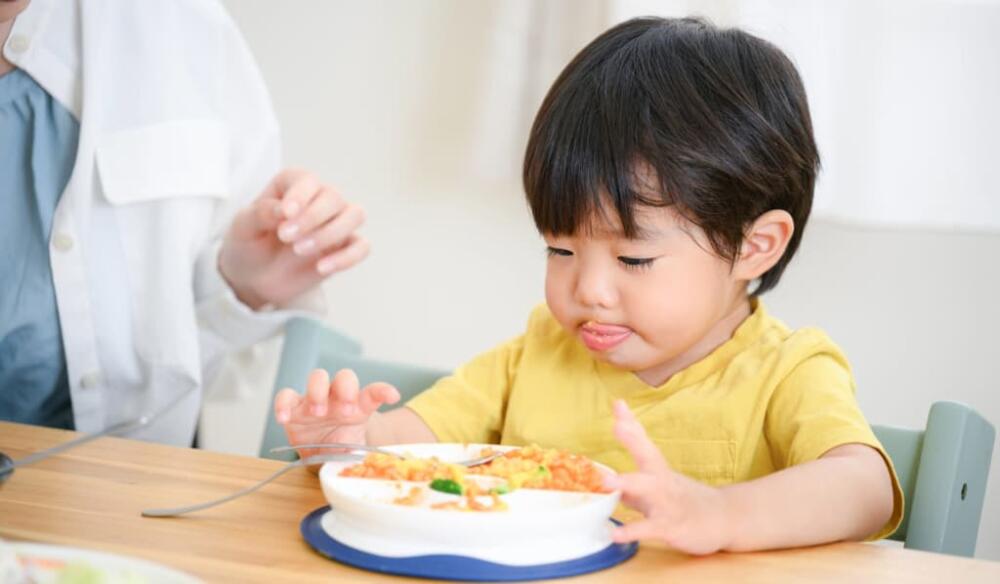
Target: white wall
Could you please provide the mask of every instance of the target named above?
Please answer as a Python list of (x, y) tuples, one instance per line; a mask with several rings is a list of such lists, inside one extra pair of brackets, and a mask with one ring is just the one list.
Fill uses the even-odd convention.
[[(432, 2), (356, 2), (315, 0), (283, 3), (226, 0), (226, 5), (243, 31), (260, 64), (284, 130), (287, 162), (314, 169), (371, 212), (366, 232), (373, 242), (373, 254), (362, 266), (333, 278), (327, 287), (335, 326), (363, 340), (368, 354), (449, 368), (521, 331), (530, 307), (542, 299), (543, 249), (531, 223), (517, 179), (520, 151), (497, 154), (495, 174), (472, 170), (471, 129), (481, 127), (482, 116), (508, 121), (522, 137), (531, 118), (490, 100), (478, 63), (501, 34), (484, 27), (498, 4), (436, 0)], [(855, 366), (861, 404), (871, 421), (920, 427), (933, 400), (951, 399), (969, 402), (995, 424), (1000, 424), (1000, 383), (997, 379), (1000, 271), (1000, 236), (859, 229), (815, 221), (808, 229), (803, 246), (779, 288), (765, 298), (771, 310), (794, 326), (821, 325), (843, 346)], [(206, 447), (255, 453), (274, 369), (274, 345), (259, 352), (251, 368), (259, 390), (258, 399), (235, 406), (230, 402), (209, 403), (206, 409)], [(1000, 560), (1000, 463), (996, 451), (977, 555)]]

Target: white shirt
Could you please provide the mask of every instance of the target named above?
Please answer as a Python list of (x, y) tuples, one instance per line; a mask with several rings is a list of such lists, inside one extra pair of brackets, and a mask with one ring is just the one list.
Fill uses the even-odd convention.
[[(50, 253), (76, 428), (87, 433), (154, 411), (192, 388), (192, 392), (159, 421), (129, 437), (190, 446), (205, 386), (219, 370), (227, 354), (276, 333), (291, 316), (303, 313), (291, 309), (257, 313), (240, 303), (217, 270), (220, 241), (236, 211), (250, 203), (280, 167), (279, 129), (265, 86), (241, 35), (223, 9), (214, 1), (136, 2), (132, 0), (34, 0), (16, 19), (3, 50), (4, 57), (30, 75), (81, 121), (76, 165), (54, 215)], [(321, 312), (321, 294), (318, 290), (295, 301), (297, 307)]]

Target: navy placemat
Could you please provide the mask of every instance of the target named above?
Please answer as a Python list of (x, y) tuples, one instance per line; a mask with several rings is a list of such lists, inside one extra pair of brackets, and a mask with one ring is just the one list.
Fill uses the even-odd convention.
[(472, 581), (511, 581), (567, 577), (601, 570), (618, 564), (632, 557), (638, 549), (638, 543), (612, 544), (600, 551), (580, 558), (545, 564), (522, 566), (506, 565), (468, 557), (453, 555), (430, 555), (407, 557), (386, 557), (362, 551), (348, 546), (332, 538), (322, 527), (322, 518), (331, 509), (328, 505), (313, 511), (301, 521), (300, 530), (305, 540), (319, 553), (329, 558), (348, 565), (376, 572), (425, 578)]

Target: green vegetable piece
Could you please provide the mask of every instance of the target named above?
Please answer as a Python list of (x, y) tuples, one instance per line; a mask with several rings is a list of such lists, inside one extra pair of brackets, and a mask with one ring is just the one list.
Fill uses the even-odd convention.
[(430, 484), (430, 489), (449, 494), (461, 495), (463, 492), (463, 488), (461, 484), (451, 479), (434, 479)]
[(511, 491), (508, 485), (504, 484), (493, 488), (488, 491), (492, 494), (501, 495), (507, 494)]

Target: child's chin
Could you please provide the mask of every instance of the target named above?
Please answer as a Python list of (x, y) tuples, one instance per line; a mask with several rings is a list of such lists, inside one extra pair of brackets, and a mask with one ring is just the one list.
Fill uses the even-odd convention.
[(621, 369), (633, 370), (635, 364), (627, 356), (615, 351), (590, 351), (591, 355), (597, 360)]

